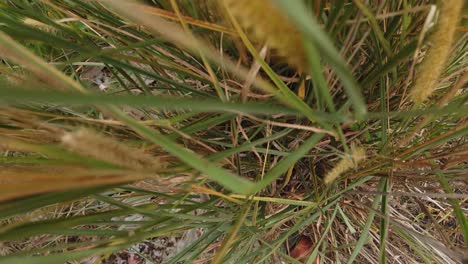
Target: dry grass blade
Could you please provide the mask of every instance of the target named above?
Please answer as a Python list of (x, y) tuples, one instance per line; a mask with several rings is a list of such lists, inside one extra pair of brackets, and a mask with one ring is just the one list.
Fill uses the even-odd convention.
[[(83, 93), (85, 91), (80, 85), (65, 76), (58, 70), (52, 67), (39, 58), (32, 52), (26, 48), (20, 45), (14, 40), (11, 37), (0, 31), (0, 55), (17, 63), (26, 67), (30, 71), (34, 73), (39, 79), (49, 84), (53, 87), (60, 90), (64, 90), (72, 88)], [(56, 77), (60, 77), (57, 80)], [(65, 87), (65, 83), (68, 87)]]
[(62, 191), (74, 189), (89, 188), (99, 186), (122, 184), (133, 182), (147, 178), (151, 176), (133, 172), (117, 170), (119, 171), (92, 170), (69, 166), (58, 167), (56, 166), (52, 167), (40, 166), (33, 167), (29, 166), (22, 166), (6, 167), (4, 166), (0, 168), (0, 202), (4, 202), (8, 200), (23, 198), (33, 195), (51, 192)]
[[(235, 35), (235, 32), (225, 27), (205, 21), (195, 19), (189, 16), (183, 16), (183, 18), (188, 24), (193, 25), (211, 30), (228, 34), (233, 35)], [(166, 10), (154, 7), (148, 6), (144, 9), (144, 13), (145, 12), (156, 15), (160, 17), (175, 21), (179, 21), (179, 19), (178, 15), (172, 12), (170, 12)], [(134, 3), (136, 9), (137, 7), (138, 9), (138, 4)]]

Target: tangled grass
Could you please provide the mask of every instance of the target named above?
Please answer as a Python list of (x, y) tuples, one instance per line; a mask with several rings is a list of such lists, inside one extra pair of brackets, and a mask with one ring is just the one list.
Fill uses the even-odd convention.
[(467, 172), (466, 33), (461, 21), (462, 1), (395, 0), (389, 1), (270, 0), (248, 1), (187, 1), (183, 0), (123, 1), (8, 0), (0, 2), (0, 163), (0, 263), (461, 263), (467, 260)]

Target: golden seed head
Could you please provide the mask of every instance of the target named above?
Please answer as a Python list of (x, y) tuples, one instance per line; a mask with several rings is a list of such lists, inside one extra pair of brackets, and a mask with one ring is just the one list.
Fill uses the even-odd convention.
[(142, 150), (129, 147), (115, 140), (110, 137), (106, 137), (94, 131), (86, 129), (80, 129), (74, 132), (66, 133), (61, 139), (63, 144), (72, 151), (80, 154), (89, 156), (93, 158), (111, 163), (123, 167), (141, 170), (148, 170), (157, 169), (162, 167), (160, 160), (156, 157), (147, 154)]
[(224, 0), (227, 8), (245, 29), (258, 41), (265, 42), (291, 65), (295, 67), (300, 71), (306, 70), (308, 66), (306, 55), (301, 34), (285, 14), (269, 0)]
[(437, 87), (438, 81), (443, 71), (450, 54), (451, 48), (454, 42), (455, 38), (456, 27), (459, 21), (463, 7), (463, 0), (446, 0), (441, 3), (437, 27), (430, 37), (429, 39), (430, 47), (422, 63), (419, 68), (419, 73), (416, 78), (414, 86), (410, 93), (410, 98), (417, 104), (424, 102), (435, 90)]
[(366, 158), (366, 154), (365, 150), (362, 146), (358, 146), (353, 144), (351, 147), (351, 152), (349, 156), (346, 156), (338, 162), (332, 170), (328, 172), (324, 179), (324, 184), (328, 185), (334, 182), (338, 177), (344, 173), (349, 170), (357, 167), (360, 162)]
[(51, 26), (43, 23), (37, 20), (29, 18), (27, 18), (22, 22), (25, 24), (32, 27), (49, 32), (52, 32), (56, 30)]

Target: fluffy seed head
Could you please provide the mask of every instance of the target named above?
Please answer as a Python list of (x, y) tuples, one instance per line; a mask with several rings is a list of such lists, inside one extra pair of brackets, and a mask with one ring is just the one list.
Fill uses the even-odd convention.
[(63, 144), (72, 151), (80, 154), (89, 156), (93, 158), (111, 163), (123, 167), (141, 170), (149, 170), (161, 168), (161, 163), (158, 158), (154, 157), (143, 152), (142, 150), (129, 147), (109, 137), (106, 137), (94, 131), (86, 129), (78, 129), (80, 130), (63, 135), (61, 139)]
[(265, 42), (291, 65), (295, 67), (300, 71), (306, 70), (308, 65), (301, 35), (285, 14), (269, 0), (223, 0), (228, 10), (251, 35), (258, 41)]
[(419, 68), (419, 73), (416, 78), (414, 86), (409, 94), (413, 102), (419, 104), (425, 101), (434, 91), (437, 87), (437, 83), (441, 74), (443, 73), (446, 62), (450, 54), (451, 48), (454, 42), (455, 38), (456, 27), (460, 18), (461, 12), (463, 8), (463, 0), (446, 0), (441, 2), (438, 25), (429, 40), (430, 46), (424, 60)]
[(332, 183), (341, 175), (347, 171), (351, 169), (356, 168), (358, 164), (366, 158), (366, 154), (365, 150), (362, 146), (352, 145), (351, 146), (351, 152), (349, 156), (346, 156), (341, 159), (335, 166), (332, 170), (328, 172), (324, 179), (324, 184), (328, 185)]

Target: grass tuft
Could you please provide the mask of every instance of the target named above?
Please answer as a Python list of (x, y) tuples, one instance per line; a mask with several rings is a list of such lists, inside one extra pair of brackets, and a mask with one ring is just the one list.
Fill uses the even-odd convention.
[(276, 0), (224, 1), (154, 0), (148, 1), (82, 0), (0, 0), (0, 263), (320, 263), (464, 263), (468, 230), (467, 218), (468, 128), (466, 120), (467, 34), (458, 24), (462, 17), (463, 1), (403, 0), (375, 1)]

